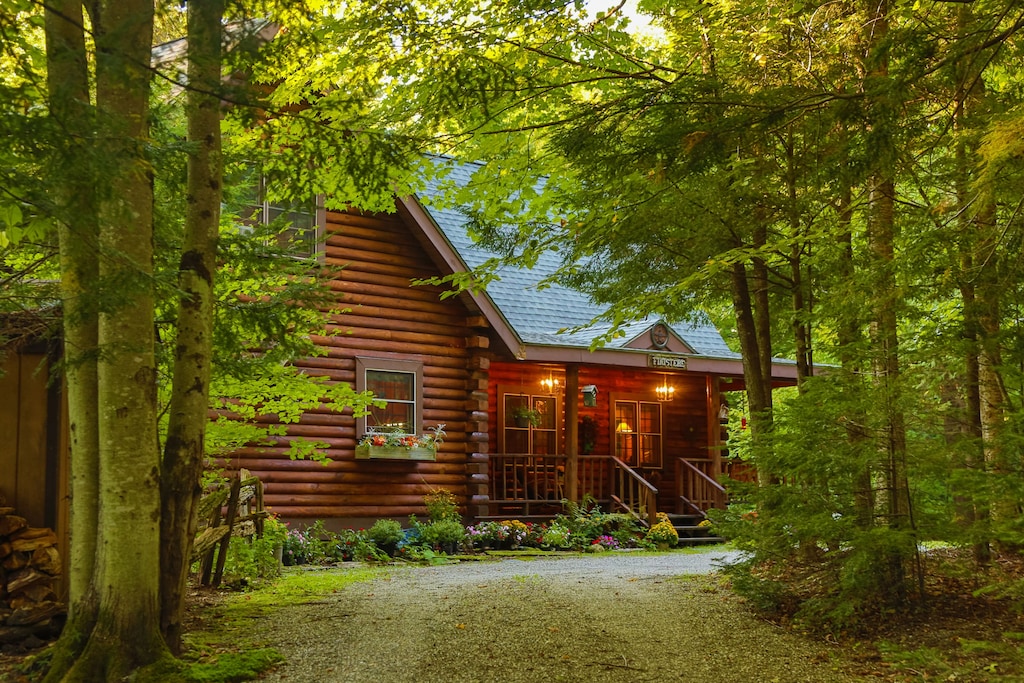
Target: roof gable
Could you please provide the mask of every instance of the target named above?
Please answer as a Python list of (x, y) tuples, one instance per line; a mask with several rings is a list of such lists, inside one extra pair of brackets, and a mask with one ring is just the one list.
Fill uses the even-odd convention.
[[(524, 356), (515, 345), (588, 348), (610, 332), (610, 324), (592, 322), (606, 310), (583, 293), (557, 284), (538, 285), (559, 268), (559, 254), (548, 252), (541, 255), (532, 269), (503, 266), (497, 271), (498, 279), (490, 282), (482, 296), (491, 304), (492, 313), (481, 307), (499, 332), (505, 326), (510, 350), (519, 357)], [(474, 241), (467, 228), (469, 218), (459, 210), (439, 206), (435, 200), (441, 192), (439, 181), (430, 181), (422, 193), (402, 203), (406, 211), (420, 224), (435, 248), (452, 272), (473, 269), (498, 256)], [(738, 359), (739, 355), (730, 349), (706, 316), (701, 316), (697, 322), (667, 324), (654, 318), (624, 325), (614, 337), (603, 344), (604, 349), (633, 350), (659, 350), (664, 352), (732, 359)], [(478, 164), (454, 165), (444, 181), (467, 185), (472, 173), (479, 168)], [(665, 347), (659, 348), (651, 344), (650, 332), (659, 323), (665, 324), (669, 331)]]

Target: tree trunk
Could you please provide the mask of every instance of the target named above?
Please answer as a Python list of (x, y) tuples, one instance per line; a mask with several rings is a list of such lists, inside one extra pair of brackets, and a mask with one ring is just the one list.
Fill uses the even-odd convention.
[[(998, 256), (995, 207), (990, 197), (981, 201), (981, 207), (973, 220), (976, 236), (974, 261), (976, 277), (976, 300), (978, 340), (978, 390), (980, 425), (985, 467), (990, 470), (1002, 481), (1015, 477), (1020, 468), (1013, 460), (1013, 449), (1002, 444), (1006, 425), (1006, 395), (1000, 368), (1002, 363), (1000, 346), (1001, 324), (1001, 289), (998, 279)], [(1019, 500), (1016, 495), (999, 492), (986, 512), (994, 523), (1010, 523), (1019, 516)], [(987, 556), (981, 551), (982, 560)]]
[[(964, 426), (960, 431), (972, 439), (965, 462), (957, 464), (971, 469), (984, 470), (986, 466), (981, 383), (983, 359), (981, 340), (982, 336), (981, 309), (977, 296), (978, 269), (987, 270), (988, 264), (975, 265), (978, 239), (987, 225), (974, 225), (970, 217), (971, 195), (970, 191), (972, 160), (966, 137), (969, 127), (968, 117), (980, 98), (982, 82), (972, 65), (974, 60), (963, 60), (957, 65), (956, 106), (954, 113), (954, 127), (958, 134), (955, 151), (956, 165), (956, 189), (958, 204), (957, 224), (960, 236), (960, 291), (963, 304), (964, 330), (968, 350), (965, 357)], [(980, 523), (987, 525), (989, 516), (988, 501), (978, 503), (969, 496), (956, 495), (958, 517), (971, 528)], [(958, 34), (962, 37), (972, 32), (973, 11), (966, 5), (957, 11)], [(975, 559), (980, 563), (987, 563), (992, 555), (988, 540), (980, 540), (972, 545)], [(984, 259), (986, 254), (977, 254)]]
[[(883, 429), (888, 525), (894, 529), (909, 530), (913, 528), (907, 476), (905, 420), (901, 403), (897, 308), (899, 300), (894, 271), (895, 237), (895, 189), (894, 171), (897, 159), (893, 142), (896, 120), (890, 93), (878, 90), (889, 81), (888, 33), (889, 17), (888, 0), (873, 0), (868, 4), (865, 72), (871, 84), (869, 125), (875, 151), (868, 179), (869, 207), (867, 224), (868, 246), (873, 278), (872, 339), (876, 385), (883, 403)], [(882, 576), (879, 584), (891, 604), (898, 604), (906, 601), (906, 557), (915, 550), (911, 546), (906, 552), (888, 551), (882, 559)]]
[(797, 383), (798, 391), (803, 391), (804, 382), (811, 374), (811, 339), (810, 326), (811, 314), (809, 298), (805, 294), (805, 286), (802, 269), (802, 254), (806, 241), (801, 238), (801, 218), (798, 194), (796, 160), (793, 137), (791, 131), (786, 139), (788, 220), (792, 243), (790, 254), (791, 295), (793, 314), (792, 326), (796, 355)]
[(81, 651), (96, 619), (96, 604), (91, 595), (97, 540), (99, 485), (98, 387), (97, 370), (98, 321), (95, 297), (99, 265), (98, 230), (94, 199), (93, 152), (88, 147), (92, 122), (82, 6), (78, 0), (58, 0), (48, 5), (44, 16), (48, 69), (47, 82), (51, 120), (68, 134), (61, 140), (66, 144), (55, 152), (49, 169), (62, 193), (56, 199), (59, 215), (58, 229), (63, 315), (63, 338), (70, 449), (70, 535), (73, 540), (67, 563), (68, 595), (68, 618), (52, 659), (55, 670), (66, 671)]
[[(836, 326), (840, 364), (848, 381), (859, 382), (861, 371), (859, 361), (851, 350), (856, 348), (861, 340), (860, 306), (848, 308), (841, 313)], [(853, 214), (853, 191), (849, 181), (845, 181), (840, 192), (838, 212), (840, 227), (838, 238), (841, 253), (836, 267), (840, 281), (845, 284), (853, 283), (855, 274), (852, 230)], [(852, 477), (852, 488), (855, 513), (858, 527), (865, 530), (874, 526), (875, 500), (871, 465), (855, 466)], [(857, 413), (846, 424), (847, 438), (853, 446), (862, 446), (868, 437), (865, 431), (866, 418), (863, 413)], [(848, 138), (843, 130), (844, 140)]]
[[(737, 322), (737, 329), (743, 360), (743, 368), (750, 413), (751, 438), (756, 460), (762, 449), (770, 447), (771, 417), (771, 385), (765, 383), (762, 369), (761, 346), (758, 342), (758, 329), (756, 325), (751, 295), (745, 266), (738, 262), (732, 265), (730, 282), (734, 312)], [(771, 480), (772, 473), (762, 470), (763, 464), (758, 464), (758, 472), (764, 484)]]
[[(755, 255), (752, 260), (751, 270), (753, 287), (753, 307), (756, 342), (758, 347), (759, 370), (765, 393), (765, 408), (770, 411), (772, 400), (771, 390), (772, 382), (772, 358), (771, 313), (769, 297), (769, 274), (766, 261), (761, 255)], [(768, 231), (766, 220), (762, 215), (763, 211), (758, 210), (754, 228), (753, 245), (758, 254), (766, 247)]]
[[(99, 266), (100, 286), (107, 298), (98, 320), (97, 342), (101, 352), (97, 366), (98, 506), (95, 564), (90, 583), (85, 589), (90, 610), (95, 606), (95, 622), (90, 630), (71, 633), (76, 643), (85, 643), (68, 670), (68, 661), (54, 661), (47, 680), (86, 681), (116, 681), (142, 666), (155, 663), (167, 654), (157, 627), (157, 603), (159, 543), (159, 497), (152, 276), (153, 244), (153, 197), (148, 160), (146, 156), (153, 6), (141, 0), (118, 0), (100, 4), (92, 21), (97, 56), (95, 74), (98, 133), (86, 139), (99, 141), (92, 153), (103, 153), (103, 177), (98, 179)], [(72, 494), (76, 500), (87, 493), (76, 488)], [(72, 375), (68, 384), (77, 384), (82, 378)], [(69, 386), (69, 393), (81, 391)]]
[(223, 1), (213, 0), (188, 5), (188, 81), (193, 87), (187, 93), (188, 140), (195, 146), (188, 163), (188, 188), (184, 244), (179, 266), (179, 299), (174, 364), (167, 434), (161, 472), (161, 498), (160, 627), (171, 653), (180, 654), (184, 600), (191, 550), (197, 525), (197, 507), (200, 497), (213, 344), (214, 276), (222, 190), (220, 117), (218, 92), (221, 74), (221, 25)]

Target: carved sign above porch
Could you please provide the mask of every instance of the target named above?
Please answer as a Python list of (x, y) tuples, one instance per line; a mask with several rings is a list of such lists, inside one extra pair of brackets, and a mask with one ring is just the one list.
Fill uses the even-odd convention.
[(658, 354), (652, 354), (648, 356), (648, 367), (668, 368), (684, 370), (687, 368), (687, 358), (678, 356)]

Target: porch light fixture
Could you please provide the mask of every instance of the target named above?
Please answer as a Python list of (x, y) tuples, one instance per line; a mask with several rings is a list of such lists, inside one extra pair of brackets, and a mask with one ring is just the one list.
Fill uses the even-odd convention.
[(553, 393), (554, 391), (560, 384), (559, 380), (554, 378), (553, 376), (549, 374), (548, 378), (541, 380), (541, 386), (549, 392), (549, 393)]
[(673, 400), (675, 389), (673, 386), (667, 384), (667, 377), (661, 385), (655, 388), (655, 392), (658, 400), (664, 402)]

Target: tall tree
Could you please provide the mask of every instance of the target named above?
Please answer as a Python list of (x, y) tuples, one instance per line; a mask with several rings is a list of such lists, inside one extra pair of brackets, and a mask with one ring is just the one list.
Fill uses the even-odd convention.
[(45, 23), (49, 68), (47, 72), (51, 116), (68, 129), (66, 148), (57, 147), (50, 166), (58, 179), (58, 231), (64, 324), (63, 336), (66, 371), (71, 459), (71, 536), (76, 540), (70, 550), (69, 594), (67, 634), (74, 634), (75, 644), (61, 652), (66, 655), (80, 648), (79, 642), (90, 632), (96, 617), (95, 608), (89, 605), (97, 542), (99, 484), (98, 383), (97, 377), (98, 315), (95, 301), (90, 300), (98, 285), (98, 224), (95, 212), (93, 154), (88, 145), (93, 136), (82, 4), (74, 0), (55, 2), (46, 12)]
[[(888, 1), (869, 0), (865, 5), (863, 63), (867, 135), (875, 152), (868, 169), (866, 230), (872, 278), (871, 326), (875, 356), (873, 369), (884, 405), (883, 430), (884, 435), (886, 520), (895, 529), (911, 529), (912, 525), (907, 467), (906, 429), (901, 398), (901, 372), (897, 323), (899, 300), (895, 271), (896, 211), (896, 171), (897, 166), (896, 133), (899, 122), (893, 95), (894, 85), (890, 80), (890, 10)], [(906, 562), (904, 553), (892, 552), (885, 558), (882, 584), (892, 589), (891, 602), (897, 604), (904, 601)]]
[[(96, 273), (96, 283), (109, 293), (97, 317), (95, 348), (101, 352), (83, 363), (95, 364), (95, 426), (85, 423), (94, 416), (77, 408), (72, 423), (86, 435), (95, 428), (97, 448), (85, 441), (72, 443), (76, 473), (73, 482), (84, 487), (72, 493), (89, 516), (92, 503), (81, 499), (96, 492), (96, 527), (88, 529), (76, 521), (81, 549), (95, 549), (95, 557), (73, 571), (72, 615), (47, 680), (115, 680), (163, 658), (168, 653), (158, 628), (159, 473), (154, 332), (152, 176), (146, 154), (149, 121), (150, 57), (153, 15), (152, 3), (136, 1), (92, 5), (90, 23), (95, 44), (95, 117), (82, 117), (97, 127), (78, 131), (86, 143), (72, 152), (84, 155), (86, 167), (98, 171), (81, 178), (96, 187), (95, 207), (60, 232), (71, 271), (64, 279), (71, 281), (80, 273)], [(48, 47), (53, 74), (49, 78), (54, 118), (61, 121), (88, 101), (83, 78), (87, 57), (80, 4), (66, 3), (47, 11)], [(91, 394), (91, 371), (71, 374), (71, 395)], [(75, 329), (81, 322), (72, 320), (73, 340), (84, 339), (87, 328)], [(102, 143), (103, 175), (93, 166)], [(117, 300), (108, 296), (115, 286), (123, 294)], [(69, 282), (64, 291), (74, 297), (74, 289)], [(76, 147), (82, 138), (68, 137)]]
[(178, 269), (181, 296), (178, 307), (171, 394), (161, 470), (162, 499), (160, 521), (161, 552), (160, 559), (160, 627), (173, 654), (180, 654), (183, 608), (192, 544), (197, 528), (197, 509), (202, 491), (200, 484), (206, 456), (205, 436), (209, 405), (214, 323), (216, 253), (222, 198), (222, 178), (220, 106), (224, 3), (219, 0), (188, 4), (188, 85), (186, 111), (189, 144), (193, 145), (188, 161), (186, 209), (183, 246)]

